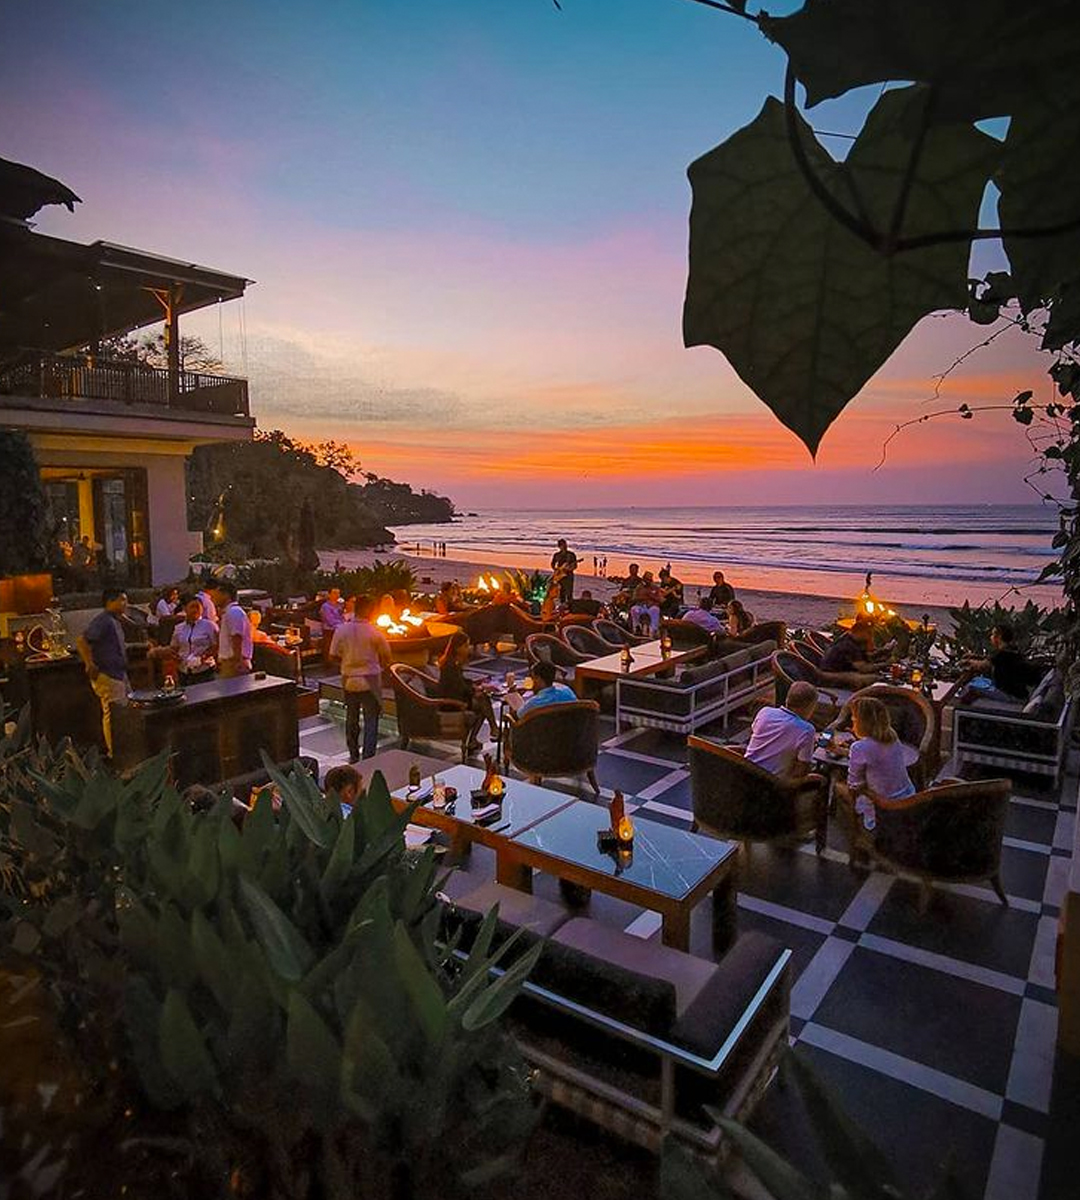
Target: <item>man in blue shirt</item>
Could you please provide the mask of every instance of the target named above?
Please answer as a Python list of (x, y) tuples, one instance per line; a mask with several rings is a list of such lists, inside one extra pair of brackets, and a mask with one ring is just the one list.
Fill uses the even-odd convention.
[(102, 725), (107, 754), (111, 756), (113, 751), (111, 717), (111, 706), (126, 704), (128, 694), (126, 643), (121, 618), (127, 607), (127, 594), (120, 588), (107, 588), (102, 595), (103, 611), (94, 618), (76, 644), (92, 687), (102, 706)]
[(519, 717), (537, 708), (559, 703), (572, 702), (578, 699), (574, 691), (565, 684), (556, 682), (556, 667), (551, 661), (540, 660), (532, 668), (535, 691), (533, 696), (522, 706), (517, 715)]

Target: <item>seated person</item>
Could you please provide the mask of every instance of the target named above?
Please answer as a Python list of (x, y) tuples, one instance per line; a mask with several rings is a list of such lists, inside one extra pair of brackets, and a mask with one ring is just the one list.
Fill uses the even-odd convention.
[(976, 673), (990, 678), (994, 684), (992, 688), (967, 689), (963, 699), (985, 698), (1001, 700), (1026, 700), (1032, 686), (1037, 682), (1043, 671), (1035, 665), (1030, 663), (1014, 646), (1015, 635), (1012, 626), (1002, 623), (993, 627), (990, 637), (992, 650), (988, 658), (980, 660), (972, 659), (966, 661), (965, 665)]
[(373, 622), (376, 622), (378, 617), (385, 616), (389, 616), (394, 623), (398, 623), (399, 613), (399, 607), (394, 595), (390, 593), (385, 593), (380, 599), (377, 607), (371, 618)]
[(818, 691), (811, 683), (797, 680), (790, 686), (785, 704), (779, 707), (767, 706), (760, 709), (753, 721), (751, 736), (744, 753), (745, 758), (784, 780), (795, 781), (809, 774), (817, 735), (817, 731), (810, 719), (817, 705)]
[(904, 761), (903, 746), (892, 727), (888, 709), (880, 700), (872, 697), (860, 697), (852, 705), (853, 728), (856, 738), (850, 749), (847, 784), (837, 784), (837, 794), (853, 805), (867, 831), (876, 826), (874, 802), (880, 799), (900, 799), (913, 795), (916, 790), (910, 778)]
[(578, 697), (568, 685), (556, 681), (557, 670), (554, 664), (547, 660), (539, 660), (532, 668), (535, 692), (522, 706), (517, 715), (521, 716), (538, 708), (560, 703), (577, 701)]
[(620, 580), (620, 589), (613, 598), (613, 604), (624, 609), (631, 604), (635, 593), (642, 581), (642, 577), (639, 572), (639, 564), (630, 562), (628, 569), (628, 574)]
[(435, 611), (440, 615), (446, 616), (462, 610), (466, 607), (462, 600), (460, 584), (456, 581), (448, 580), (443, 582), (435, 601)]
[(432, 692), (438, 698), (460, 701), (467, 704), (473, 716), (467, 748), (469, 753), (477, 753), (482, 747), (478, 736), (481, 726), (487, 720), (492, 739), (496, 736), (498, 726), (491, 699), (464, 675), (464, 666), (469, 660), (470, 649), (468, 639), (464, 636), (451, 638), (439, 659), (439, 678)]
[(822, 672), (837, 677), (837, 682), (857, 690), (880, 680), (879, 668), (874, 660), (876, 656), (873, 646), (873, 631), (871, 623), (861, 617), (857, 617), (851, 629), (836, 639), (823, 656), (820, 666)]
[(253, 644), (275, 644), (272, 638), (261, 628), (262, 620), (262, 613), (258, 608), (254, 608), (249, 611), (248, 616), (252, 631), (252, 638)]
[(636, 630), (647, 624), (650, 633), (654, 636), (658, 634), (660, 623), (660, 605), (663, 597), (656, 585), (651, 571), (646, 571), (634, 592), (630, 612), (632, 624)]
[(728, 604), (727, 610), (728, 618), (728, 635), (734, 638), (739, 638), (749, 630), (754, 624), (754, 616), (745, 609), (741, 602), (733, 598)]
[(715, 608), (724, 609), (736, 597), (733, 588), (725, 580), (724, 572), (717, 570), (713, 575), (713, 586), (710, 590), (709, 595)]
[(347, 816), (352, 807), (364, 796), (363, 779), (359, 771), (351, 765), (338, 765), (327, 771), (324, 781), (324, 792), (329, 800), (334, 793)]
[(682, 619), (699, 627), (708, 633), (713, 634), (722, 632), (724, 627), (722, 623), (713, 612), (713, 601), (710, 594), (705, 594), (700, 598), (696, 607), (692, 607), (683, 614)]
[(345, 619), (341, 597), (341, 589), (332, 586), (320, 607), (319, 618), (323, 627), (323, 633), (328, 645), (334, 631)]
[(603, 609), (601, 602), (595, 599), (590, 590), (584, 589), (579, 597), (570, 601), (569, 612), (575, 615), (584, 615), (594, 618), (600, 615)]
[(493, 597), (491, 603), (502, 605), (519, 604), (521, 599), (512, 582), (508, 579), (503, 581), (498, 591)]
[(673, 575), (669, 567), (663, 567), (659, 573), (658, 587), (661, 594), (660, 610), (663, 616), (676, 617), (683, 605), (684, 590), (682, 582)]

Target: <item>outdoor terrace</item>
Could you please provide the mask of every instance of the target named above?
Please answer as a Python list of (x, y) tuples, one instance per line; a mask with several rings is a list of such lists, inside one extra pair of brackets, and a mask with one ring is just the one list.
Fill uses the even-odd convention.
[(170, 372), (135, 361), (91, 357), (84, 355), (36, 353), (25, 356), (17, 364), (0, 368), (0, 407), (55, 407), (57, 401), (70, 410), (92, 410), (101, 405), (148, 409), (159, 415), (177, 413), (249, 418), (248, 385), (247, 379), (189, 371), (178, 371), (174, 387), (170, 389)]
[[(826, 851), (818, 858), (811, 842), (799, 850), (757, 845), (738, 864), (739, 931), (761, 930), (792, 949), (791, 1044), (839, 1099), (844, 1112), (881, 1147), (905, 1195), (924, 1195), (950, 1162), (968, 1200), (1050, 1200), (1065, 1195), (1061, 1162), (1046, 1149), (1055, 1139), (1050, 1113), (1057, 1016), (1054, 970), (1055, 935), (1068, 874), (1077, 800), (1077, 756), (1073, 750), (1060, 790), (1031, 779), (1016, 781), (1009, 807), (1002, 863), (1007, 909), (987, 886), (937, 885), (923, 914), (915, 881), (882, 871), (851, 871), (843, 833), (831, 825)], [(692, 801), (684, 737), (636, 728), (616, 736), (612, 719), (604, 715), (597, 771), (604, 803), (620, 788), (637, 818), (688, 828)], [(540, 1139), (540, 1158), (569, 1126), (573, 1135), (560, 1141), (559, 1156), (578, 1146), (580, 1178), (593, 1174), (606, 1197), (641, 1196), (649, 1191), (650, 1158), (553, 1112)], [(783, 1154), (814, 1175), (826, 1178), (808, 1118), (793, 1090), (773, 1086), (758, 1108), (751, 1126)], [(301, 723), (301, 752), (319, 759), (321, 771), (347, 760), (342, 727), (332, 708)], [(586, 915), (660, 944), (660, 916), (593, 892)], [(505, 655), (474, 658), (469, 674), (495, 676), (527, 670), (524, 659)], [(708, 904), (693, 914), (690, 950), (701, 957), (713, 957)], [(463, 867), (472, 887), (494, 873), (492, 852), (477, 845)], [(459, 761), (450, 744), (418, 743), (409, 752)], [(588, 786), (547, 779), (544, 785), (592, 800)], [(399, 744), (392, 717), (381, 724), (380, 751)], [(538, 874), (535, 891), (554, 900), (560, 895), (555, 879)], [(726, 737), (738, 741), (740, 728), (733, 726)]]

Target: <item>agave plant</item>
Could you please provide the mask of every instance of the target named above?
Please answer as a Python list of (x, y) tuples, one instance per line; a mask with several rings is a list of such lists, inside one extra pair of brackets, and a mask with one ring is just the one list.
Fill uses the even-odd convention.
[[(14, 948), (7, 975), (25, 976), (31, 953), (47, 1004), (38, 1005), (37, 1021), (54, 1022), (97, 1089), (111, 1095), (109, 1143), (153, 1159), (164, 1155), (189, 1194), (349, 1198), (454, 1195), (507, 1167), (535, 1120), (527, 1073), (498, 1021), (536, 960), (539, 949), (517, 956), (497, 979), (490, 968), (515, 950), (512, 942), (491, 953), (496, 914), (489, 914), (467, 957), (439, 940), (435, 855), (406, 852), (402, 835), (411, 812), (396, 813), (380, 775), (347, 820), (299, 767), (287, 774), (267, 763), (283, 803), (279, 813), (262, 797), (238, 830), (227, 796), (208, 812), (195, 814), (168, 781), (164, 759), (149, 761), (129, 780), (118, 780), (66, 749), (59, 757), (27, 757), (25, 744), (0, 762), (6, 854), (33, 867), (4, 896), (0, 943)], [(57, 1196), (86, 1184), (86, 1159), (75, 1180), (58, 1173)]]

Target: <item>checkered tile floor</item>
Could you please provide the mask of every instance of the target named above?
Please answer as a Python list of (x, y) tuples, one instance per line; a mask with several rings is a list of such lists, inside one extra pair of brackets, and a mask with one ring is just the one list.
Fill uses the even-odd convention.
[[(792, 1039), (855, 1119), (885, 1152), (907, 1194), (923, 1193), (950, 1161), (967, 1195), (975, 1200), (1036, 1200), (1047, 1128), (1057, 1015), (1053, 973), (1056, 930), (1076, 816), (1077, 780), (1074, 767), (1059, 793), (1018, 784), (1010, 805), (1001, 872), (1011, 905), (1004, 909), (988, 887), (940, 886), (922, 915), (914, 882), (882, 872), (852, 873), (839, 831), (831, 831), (826, 854), (755, 846), (740, 865), (739, 928), (762, 930), (793, 949)], [(604, 799), (621, 788), (641, 817), (688, 826), (692, 809), (684, 739), (655, 730), (632, 730), (615, 736), (611, 718), (602, 718), (605, 733), (597, 769)], [(813, 1173), (823, 1170), (795, 1095), (773, 1087), (755, 1115), (754, 1124), (772, 1143)], [(323, 769), (346, 759), (340, 714), (327, 711), (302, 723), (301, 750), (318, 758)], [(659, 916), (595, 894), (589, 913), (644, 938), (659, 938)], [(708, 912), (697, 911), (692, 929), (692, 950), (706, 958), (711, 952)], [(473, 674), (525, 670), (525, 662), (504, 657), (475, 661)], [(478, 847), (467, 870), (491, 874), (494, 860)], [(546, 781), (547, 785), (592, 799), (585, 782)], [(417, 751), (454, 760), (456, 747), (431, 742)], [(395, 722), (383, 720), (380, 747), (397, 744)], [(558, 893), (553, 881), (539, 876), (536, 887)]]

